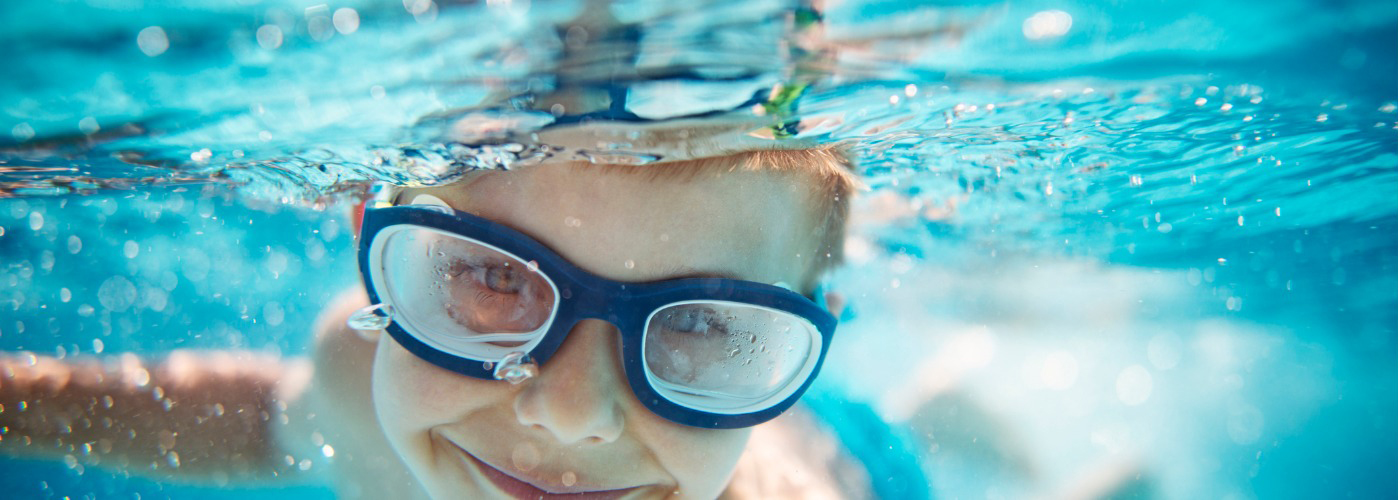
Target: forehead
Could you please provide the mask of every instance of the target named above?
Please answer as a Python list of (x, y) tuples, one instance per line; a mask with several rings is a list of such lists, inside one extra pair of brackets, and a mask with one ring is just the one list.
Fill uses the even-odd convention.
[(726, 274), (753, 281), (798, 283), (812, 262), (811, 249), (815, 248), (813, 211), (809, 207), (808, 187), (795, 176), (760, 171), (706, 172), (677, 177), (604, 167), (563, 164), (546, 164), (509, 172), (485, 172), (458, 184), (426, 191), (447, 201), (452, 206), (524, 231), (581, 267), (606, 278), (627, 281), (647, 281), (699, 273)]

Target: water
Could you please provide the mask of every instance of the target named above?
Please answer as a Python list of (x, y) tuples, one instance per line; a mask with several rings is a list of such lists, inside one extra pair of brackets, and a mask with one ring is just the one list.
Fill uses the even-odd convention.
[[(15, 2), (2, 7), (8, 76), (0, 85), (0, 348), (62, 358), (207, 347), (301, 354), (320, 306), (357, 281), (346, 210), (376, 182), (433, 186), (477, 168), (515, 168), (557, 157), (645, 164), (666, 158), (638, 136), (574, 142), (531, 134), (561, 111), (548, 102), (549, 92), (601, 78), (634, 83), (634, 114), (660, 119), (739, 107), (756, 92), (816, 75), (795, 106), (764, 111), (800, 121), (798, 138), (850, 144), (870, 191), (857, 200), (845, 267), (831, 281), (851, 304), (820, 385), (873, 405), (884, 418), (915, 430), (937, 497), (1006, 497), (1093, 492), (1094, 478), (1130, 478), (1123, 492), (1156, 498), (1372, 497), (1394, 494), (1396, 398), (1396, 14), (1393, 2), (975, 2), (964, 5), (878, 1), (833, 4), (820, 28), (805, 27), (783, 2), (715, 2), (675, 12), (647, 2), (618, 2), (611, 15), (640, 25), (635, 33), (602, 37), (553, 27), (586, 11), (580, 3), (496, 2), (474, 5), (200, 1), (199, 8), (116, 1), (79, 5)], [(0, 479), (17, 496), (240, 496), (250, 491), (165, 485), (94, 467), (10, 460)], [(673, 85), (685, 99), (648, 97), (646, 82)], [(290, 493), (330, 495), (310, 485)]]

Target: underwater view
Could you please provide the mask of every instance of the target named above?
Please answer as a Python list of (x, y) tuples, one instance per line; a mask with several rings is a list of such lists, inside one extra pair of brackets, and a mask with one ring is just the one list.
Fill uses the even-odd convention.
[(625, 0), (192, 0), (0, 2), (0, 403), (0, 498), (680, 498), (1119, 499), (1394, 498), (1397, 493), (1397, 171), (1397, 3), (1379, 0), (1113, 1), (724, 0), (678, 3)]

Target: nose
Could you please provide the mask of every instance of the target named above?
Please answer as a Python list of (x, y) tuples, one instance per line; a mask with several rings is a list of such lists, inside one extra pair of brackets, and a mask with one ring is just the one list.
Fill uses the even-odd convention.
[(529, 380), (516, 396), (514, 408), (520, 424), (545, 429), (563, 444), (613, 442), (621, 435), (624, 425), (623, 400), (626, 396), (625, 375), (622, 371), (617, 330), (609, 323), (598, 320), (584, 320), (575, 325), (565, 341), (540, 370), (540, 374)]

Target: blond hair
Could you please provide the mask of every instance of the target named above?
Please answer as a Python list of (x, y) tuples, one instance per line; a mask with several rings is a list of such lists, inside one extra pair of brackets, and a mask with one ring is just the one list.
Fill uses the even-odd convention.
[(850, 198), (861, 186), (853, 170), (853, 163), (846, 150), (836, 144), (799, 149), (770, 149), (745, 151), (724, 155), (681, 160), (645, 165), (597, 165), (609, 170), (626, 171), (658, 180), (691, 179), (705, 174), (742, 171), (767, 171), (800, 178), (812, 187), (808, 194), (815, 223), (812, 229), (813, 241), (818, 242), (813, 254), (816, 258), (801, 287), (812, 286), (820, 274), (842, 262), (846, 222), (849, 212)]

